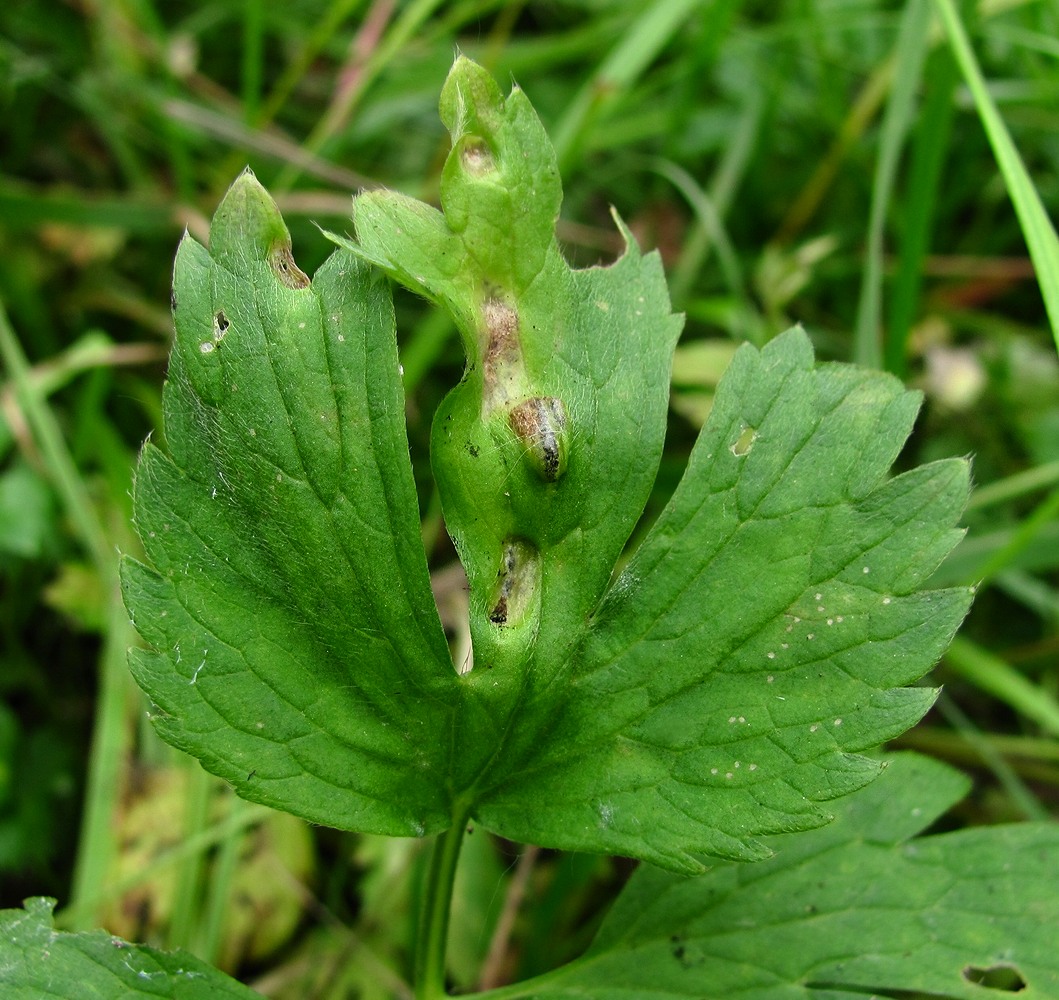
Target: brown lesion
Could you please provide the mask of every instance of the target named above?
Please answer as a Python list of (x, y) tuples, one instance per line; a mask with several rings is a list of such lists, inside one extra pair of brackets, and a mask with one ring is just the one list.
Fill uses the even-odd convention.
[(514, 406), (509, 413), (509, 422), (513, 431), (524, 444), (530, 457), (541, 476), (548, 482), (556, 482), (565, 470), (566, 458), (567, 418), (565, 407), (559, 397), (532, 397)]
[(506, 400), (511, 382), (521, 368), (521, 351), (518, 312), (510, 305), (496, 296), (485, 299), (481, 311), (485, 342), (482, 368), (484, 384), (484, 403), (487, 410)]
[(279, 244), (269, 252), (268, 261), (274, 273), (281, 283), (293, 290), (300, 290), (309, 287), (311, 281), (306, 274), (300, 270), (294, 260), (290, 245)]
[(507, 623), (508, 613), (507, 596), (501, 592), (501, 594), (489, 615), (489, 620), (495, 624), (500, 625), (504, 625)]
[(521, 538), (508, 538), (504, 544), (501, 565), (498, 571), (494, 594), (493, 604), (488, 617), (491, 622), (500, 626), (506, 625), (513, 619), (517, 622), (523, 619), (535, 601), (540, 580), (539, 553), (533, 545)]
[(487, 340), (484, 362), (486, 366), (495, 366), (501, 363), (515, 361), (519, 358), (518, 314), (515, 309), (500, 299), (494, 297), (486, 300), (481, 308)]

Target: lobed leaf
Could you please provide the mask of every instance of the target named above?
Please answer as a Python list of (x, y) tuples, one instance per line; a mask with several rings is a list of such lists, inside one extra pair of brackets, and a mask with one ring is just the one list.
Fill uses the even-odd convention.
[(890, 376), (842, 365), (815, 366), (807, 337), (793, 330), (759, 352), (745, 344), (720, 384), (714, 407), (672, 500), (586, 627), (582, 643), (556, 683), (537, 688), (521, 719), (537, 715), (548, 723), (525, 740), (513, 734), (477, 814), (483, 823), (513, 839), (630, 855), (683, 871), (702, 870), (696, 853), (750, 860), (769, 855), (757, 835), (818, 827), (830, 818), (822, 803), (854, 790), (878, 774), (879, 762), (855, 754), (899, 734), (915, 723), (935, 699), (932, 689), (908, 688), (941, 654), (968, 608), (968, 588), (923, 593), (917, 589), (962, 534), (952, 527), (967, 498), (967, 465), (959, 460), (940, 462), (888, 480), (884, 475), (912, 425), (919, 398)]
[(634, 996), (639, 1000), (678, 1000), (683, 997), (752, 1000), (857, 1000), (867, 995), (887, 997), (928, 995), (949, 1000), (975, 1000), (988, 994), (982, 982), (1029, 1000), (1059, 996), (1059, 955), (1055, 948), (1055, 928), (1059, 923), (1059, 831), (1054, 824), (1029, 823), (915, 837), (966, 792), (967, 781), (943, 764), (910, 754), (899, 755), (878, 781), (843, 801), (831, 826), (805, 834), (772, 838), (777, 856), (756, 865), (722, 862), (705, 875), (691, 880), (642, 865), (633, 875), (586, 955), (558, 971), (504, 992), (510, 998), (603, 1000)]
[(134, 501), (137, 526), (153, 568), (125, 559), (122, 578), (127, 606), (151, 651), (135, 650), (130, 661), (137, 680), (161, 711), (153, 719), (163, 738), (197, 757), (246, 797), (333, 826), (401, 835), (419, 835), (448, 826), (447, 734), (454, 703), (453, 670), (429, 587), (404, 426), (404, 407), (389, 298), (352, 254), (338, 250), (310, 282), (294, 266), (288, 236), (272, 201), (249, 172), (237, 181), (217, 213), (208, 250), (186, 236), (176, 259), (174, 286), (176, 336), (164, 398), (169, 457), (148, 443), (138, 465)]
[[(967, 463), (947, 461), (887, 478), (917, 411), (918, 397), (887, 376), (842, 365), (815, 366), (809, 339), (799, 330), (736, 354), (677, 492), (617, 581), (610, 577), (652, 488), (664, 437), (670, 359), (677, 334), (658, 254), (642, 255), (625, 230), (626, 252), (612, 267), (571, 270), (553, 239), (560, 194), (552, 150), (521, 91), (505, 99), (481, 68), (459, 58), (441, 101), (455, 146), (444, 171), (443, 212), (384, 192), (360, 196), (354, 211), (361, 245), (344, 243), (310, 282), (295, 266), (286, 230), (273, 204), (250, 174), (238, 180), (217, 212), (208, 250), (185, 238), (175, 271), (176, 341), (165, 398), (169, 458), (148, 444), (136, 480), (136, 519), (152, 568), (126, 561), (125, 600), (150, 649), (133, 654), (135, 677), (159, 707), (158, 730), (250, 798), (332, 826), (395, 834), (435, 833), (468, 815), (511, 840), (639, 857), (681, 872), (702, 872), (703, 857), (766, 858), (764, 835), (818, 827), (830, 818), (825, 804), (870, 782), (881, 765), (860, 753), (909, 728), (934, 700), (932, 690), (910, 687), (940, 655), (967, 608), (970, 590), (921, 591), (923, 583), (954, 543), (967, 488)], [(468, 371), (435, 415), (431, 453), (448, 527), (468, 573), (474, 657), (471, 672), (455, 673), (430, 595), (406, 440), (391, 305), (362, 262), (367, 259), (451, 309), (468, 345)]]

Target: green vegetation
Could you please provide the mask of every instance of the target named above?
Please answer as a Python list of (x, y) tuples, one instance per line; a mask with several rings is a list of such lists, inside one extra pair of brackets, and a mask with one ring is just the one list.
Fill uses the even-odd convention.
[[(53, 936), (46, 905), (4, 915), (9, 988), (52, 973), (103, 997), (168, 983), (172, 996), (248, 995), (214, 964), (271, 997), (424, 996), (538, 979), (499, 995), (559, 997), (634, 987), (638, 995), (840, 996), (846, 988), (976, 996), (974, 981), (1046, 997), (1059, 976), (1041, 931), (1056, 922), (1056, 827), (1038, 823), (978, 830), (1003, 819), (1047, 820), (1059, 778), (1057, 671), (1059, 249), (1046, 209), (1055, 205), (1058, 11), (1049, 3), (841, 2), (548, 5), (304, 2), (276, 9), (251, 0), (172, 8), (129, 2), (76, 10), (28, 2), (0, 12), (5, 154), (1, 169), (0, 652), (0, 905), (52, 894), (63, 930), (96, 928), (178, 953), (115, 945), (109, 935)], [(162, 418), (172, 252), (185, 226), (173, 287), (178, 336)], [(126, 600), (144, 641), (130, 680), (125, 650), (138, 642), (119, 594), (116, 549), (127, 554)], [(907, 687), (932, 666), (964, 613), (971, 585), (978, 595), (961, 633), (924, 688)], [(792, 617), (806, 634), (785, 674), (778, 664)], [(975, 459), (964, 541), (951, 530), (966, 496), (965, 454)], [(153, 428), (137, 479), (138, 540), (131, 530), (134, 455)], [(971, 793), (950, 769), (899, 748), (924, 750), (978, 778)], [(456, 46), (489, 70), (461, 59), (442, 96), (443, 131), (435, 107)], [(1001, 918), (984, 943), (969, 910)], [(944, 813), (946, 836), (908, 841)], [(760, 936), (763, 917), (781, 919), (784, 941)], [(376, 267), (421, 296), (389, 292)], [(504, 102), (490, 75), (522, 88)], [(221, 782), (157, 738), (197, 755)]]

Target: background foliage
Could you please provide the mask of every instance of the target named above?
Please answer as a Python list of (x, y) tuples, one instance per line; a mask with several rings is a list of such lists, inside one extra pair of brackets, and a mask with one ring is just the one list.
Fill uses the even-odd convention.
[[(116, 549), (137, 553), (128, 518), (131, 468), (142, 440), (159, 425), (173, 251), (185, 226), (201, 240), (219, 197), (247, 162), (279, 201), (302, 269), (311, 273), (332, 249), (315, 226), (346, 232), (351, 191), (380, 184), (433, 200), (448, 139), (436, 113), (437, 94), (457, 48), (525, 89), (557, 146), (566, 194), (559, 234), (573, 263), (608, 261), (621, 247), (607, 208), (614, 204), (646, 247), (660, 248), (687, 329), (678, 352), (667, 454), (647, 518), (658, 512), (675, 484), (718, 377), (738, 341), (762, 343), (795, 321), (806, 325), (821, 357), (876, 362), (927, 391), (927, 405), (901, 463), (972, 453), (977, 487), (966, 520), (970, 533), (938, 573), (938, 585), (985, 581), (966, 628), (933, 677), (947, 686), (939, 708), (901, 742), (951, 760), (976, 777), (975, 791), (950, 822), (976, 824), (1055, 813), (1059, 786), (1059, 591), (1059, 365), (1022, 231), (973, 102), (930, 5), (857, 0), (695, 0), (514, 3), (424, 0), (224, 0), (163, 4), (148, 0), (20, 1), (0, 7), (0, 290), (9, 320), (0, 335), (0, 907), (43, 892), (59, 897), (65, 927), (97, 926), (218, 961), (269, 996), (401, 995), (406, 988), (408, 931), (422, 855), (418, 842), (337, 835), (240, 802), (151, 736), (124, 661), (132, 636), (115, 589)], [(457, 891), (452, 958), (465, 984), (526, 976), (557, 964), (586, 945), (627, 866), (591, 856), (547, 854), (470, 837)], [(1059, 204), (1059, 5), (1052, 0), (987, 0), (959, 5), (987, 80), (1046, 210)], [(415, 473), (436, 594), (457, 645), (461, 592), (426, 460), (430, 415), (462, 367), (461, 349), (447, 319), (398, 293), (398, 324)], [(901, 28), (919, 17), (923, 46), (899, 44)], [(1059, 274), (1039, 277), (1054, 294)]]

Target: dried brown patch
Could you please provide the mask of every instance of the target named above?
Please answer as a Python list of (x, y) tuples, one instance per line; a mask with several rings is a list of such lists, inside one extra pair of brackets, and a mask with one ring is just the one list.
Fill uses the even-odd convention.
[(521, 367), (521, 357), (518, 314), (514, 308), (494, 296), (483, 303), (481, 315), (486, 339), (482, 367), (484, 386), (484, 403), (487, 411), (509, 399), (513, 376)]
[(310, 285), (310, 279), (298, 267), (294, 260), (290, 247), (281, 245), (274, 248), (269, 255), (269, 263), (280, 282), (292, 290), (298, 290), (306, 288)]
[(497, 298), (490, 298), (483, 304), (482, 312), (487, 338), (487, 344), (484, 361), (486, 365), (493, 365), (508, 360), (516, 360), (518, 356), (519, 341), (518, 334), (518, 313), (511, 307)]

